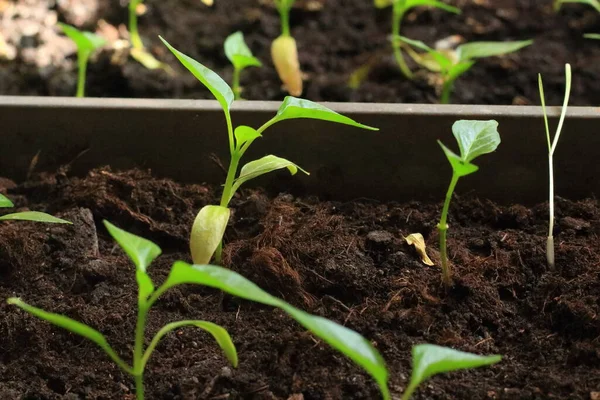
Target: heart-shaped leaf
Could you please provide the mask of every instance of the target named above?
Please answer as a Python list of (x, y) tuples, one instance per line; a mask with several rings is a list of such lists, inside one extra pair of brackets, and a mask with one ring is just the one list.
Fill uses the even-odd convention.
[(280, 107), (274, 120), (276, 122), (289, 119), (304, 118), (315, 119), (333, 122), (353, 126), (360, 128), (377, 131), (379, 129), (361, 124), (330, 109), (312, 101), (301, 99), (291, 96), (287, 96)]
[(226, 229), (230, 214), (230, 210), (226, 207), (210, 205), (202, 208), (198, 214), (193, 224), (190, 239), (190, 249), (194, 263), (198, 263), (205, 264), (209, 263), (218, 246), (221, 242)]
[(470, 162), (481, 155), (490, 153), (496, 150), (501, 141), (498, 131), (498, 122), (494, 120), (487, 121), (467, 120), (459, 120), (454, 123), (452, 127), (453, 134), (459, 145), (462, 161)]
[(29, 221), (47, 223), (68, 224), (72, 224), (71, 222), (53, 216), (45, 213), (34, 211), (28, 211), (22, 212), (9, 214), (1, 216), (0, 220), (12, 220)]
[(244, 277), (228, 269), (209, 265), (190, 265), (179, 260), (174, 265), (166, 281), (159, 290), (161, 293), (174, 286), (182, 284), (197, 284), (212, 287), (242, 298), (282, 309), (299, 322), (299, 323), (333, 347), (347, 356), (367, 371), (376, 380), (385, 400), (391, 399), (387, 386), (388, 374), (384, 361), (381, 356), (369, 341), (354, 331), (327, 319), (306, 313), (277, 298), (272, 296)]
[(224, 44), (224, 48), (226, 56), (236, 69), (243, 69), (249, 67), (259, 67), (263, 65), (258, 59), (253, 56), (251, 51), (245, 42), (243, 33), (238, 31), (227, 37)]

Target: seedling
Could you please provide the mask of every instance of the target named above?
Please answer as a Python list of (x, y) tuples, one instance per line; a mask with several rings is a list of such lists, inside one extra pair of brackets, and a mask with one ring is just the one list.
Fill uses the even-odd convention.
[[(260, 159), (248, 163), (242, 167), (239, 176), (237, 171), (242, 157), (254, 141), (261, 136), (267, 128), (282, 120), (305, 118), (329, 121), (371, 130), (378, 130), (359, 123), (318, 104), (310, 101), (289, 96), (285, 98), (276, 115), (257, 129), (243, 125), (233, 129), (230, 113), (230, 109), (234, 99), (233, 91), (222, 78), (208, 68), (172, 47), (168, 42), (161, 37), (163, 42), (189, 71), (203, 84), (208, 88), (220, 104), (224, 112), (228, 131), (230, 159), (228, 171), (221, 199), (219, 206), (207, 206), (201, 209), (193, 224), (190, 242), (192, 257), (195, 264), (207, 264), (211, 259), (215, 250), (211, 244), (215, 242), (220, 244), (229, 218), (229, 202), (241, 185), (250, 180), (270, 172), (287, 168), (293, 176), (300, 170), (304, 173), (309, 174), (291, 161), (272, 155), (268, 155)], [(215, 258), (217, 263), (221, 262), (221, 248), (219, 244), (216, 251)]]
[(257, 58), (253, 56), (244, 39), (243, 33), (238, 31), (238, 32), (232, 34), (225, 40), (224, 47), (225, 53), (227, 57), (232, 64), (234, 68), (232, 83), (232, 89), (236, 100), (241, 98), (240, 75), (242, 70), (248, 67), (261, 67), (262, 63)]
[(441, 216), (440, 222), (438, 226), (440, 242), (440, 254), (442, 265), (442, 271), (443, 281), (446, 286), (450, 286), (452, 282), (451, 271), (447, 258), (447, 253), (446, 236), (448, 228), (447, 220), (450, 203), (455, 188), (460, 177), (466, 176), (478, 171), (478, 167), (470, 162), (482, 155), (490, 153), (496, 150), (501, 140), (497, 130), (498, 124), (495, 120), (486, 121), (460, 120), (454, 123), (452, 127), (453, 134), (458, 143), (460, 151), (460, 157), (438, 140), (438, 142), (445, 154), (453, 170), (451, 181), (446, 196)]
[[(532, 40), (502, 42), (473, 42), (460, 45), (454, 50), (434, 50), (421, 41), (414, 40), (401, 36), (396, 36), (394, 42), (403, 43), (409, 55), (419, 64), (431, 71), (439, 74), (442, 82), (442, 87), (440, 103), (447, 104), (450, 102), (450, 96), (453, 89), (453, 85), (457, 78), (469, 70), (475, 63), (477, 59), (502, 55), (514, 52), (532, 44)], [(416, 53), (410, 46), (425, 51), (425, 54)]]
[[(0, 220), (16, 220), (29, 221), (49, 223), (72, 224), (71, 222), (58, 218), (57, 218), (45, 213), (33, 211), (27, 211), (21, 212), (8, 214), (0, 216)], [(15, 205), (4, 195), (0, 194), (0, 208), (11, 208)]]
[(250, 281), (230, 270), (212, 265), (190, 265), (182, 261), (175, 262), (165, 282), (156, 289), (147, 271), (148, 266), (161, 254), (161, 249), (149, 240), (136, 236), (118, 228), (104, 220), (105, 226), (111, 235), (129, 257), (136, 267), (136, 278), (138, 285), (138, 312), (132, 365), (128, 364), (115, 352), (106, 339), (100, 332), (84, 324), (62, 315), (51, 313), (29, 305), (18, 298), (9, 298), (7, 303), (15, 305), (35, 316), (86, 338), (97, 344), (123, 371), (135, 379), (136, 398), (140, 400), (144, 399), (144, 374), (148, 360), (162, 338), (170, 332), (188, 326), (196, 327), (204, 330), (213, 336), (231, 364), (237, 368), (238, 360), (236, 349), (229, 334), (225, 328), (207, 321), (197, 320), (184, 320), (167, 324), (158, 331), (148, 346), (144, 349), (144, 340), (148, 313), (160, 296), (173, 287), (183, 284), (194, 284), (212, 287), (241, 298), (279, 308), (284, 311), (316, 336), (347, 356), (363, 368), (376, 380), (385, 399), (391, 399), (387, 385), (388, 374), (385, 364), (381, 356), (370, 342), (354, 331), (327, 319), (309, 314), (269, 294)]
[[(395, 38), (400, 35), (401, 25), (405, 15), (410, 9), (421, 6), (425, 6), (437, 8), (453, 13), (458, 14), (462, 13), (460, 9), (449, 5), (441, 1), (433, 0), (374, 0), (375, 6), (378, 8), (383, 8), (393, 4), (392, 21), (392, 38)], [(399, 67), (403, 74), (406, 78), (412, 79), (413, 74), (407, 65), (401, 50), (401, 46), (400, 42), (396, 40), (392, 40), (392, 45), (394, 56)]]
[(597, 11), (600, 12), (600, 1), (598, 0), (554, 0), (554, 9), (557, 13), (560, 10), (563, 4), (571, 3), (575, 3), (586, 4), (592, 7)]
[(566, 64), (565, 69), (566, 85), (562, 109), (558, 125), (553, 139), (551, 139), (545, 101), (542, 77), (541, 74), (538, 74), (538, 79), (541, 102), (543, 111), (548, 150), (549, 176), (549, 229), (546, 248), (548, 266), (553, 269), (555, 265), (554, 243), (553, 236), (554, 224), (555, 220), (554, 215), (554, 187), (553, 158), (562, 130), (568, 106), (571, 89), (571, 68), (570, 64)]
[(131, 48), (129, 53), (132, 57), (146, 68), (151, 70), (158, 69), (162, 69), (170, 75), (175, 74), (166, 64), (158, 60), (146, 49), (139, 33), (138, 24), (138, 12), (143, 6), (143, 0), (129, 0), (129, 32)]
[(281, 35), (273, 41), (271, 49), (272, 59), (282, 83), (288, 92), (293, 96), (301, 96), (303, 89), (302, 75), (299, 64), (297, 47), (295, 39), (291, 36), (289, 24), (289, 14), (295, 0), (274, 0), (280, 15), (282, 31)]
[(435, 345), (427, 344), (416, 345), (412, 349), (412, 360), (413, 368), (410, 382), (402, 397), (402, 400), (408, 400), (420, 384), (432, 376), (441, 373), (445, 373), (465, 369), (469, 369), (492, 365), (501, 361), (501, 355), (482, 356)]
[(78, 67), (78, 80), (76, 97), (85, 97), (86, 72), (90, 56), (98, 49), (106, 44), (106, 40), (100, 36), (90, 32), (85, 31), (81, 31), (69, 25), (62, 23), (58, 24), (66, 35), (74, 42), (77, 47)]

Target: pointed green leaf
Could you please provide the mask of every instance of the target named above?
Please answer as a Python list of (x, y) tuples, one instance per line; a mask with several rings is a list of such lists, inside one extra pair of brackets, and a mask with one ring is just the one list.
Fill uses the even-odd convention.
[(259, 67), (263, 65), (258, 59), (253, 56), (251, 51), (245, 42), (243, 33), (238, 31), (227, 37), (224, 44), (224, 48), (226, 56), (236, 69), (243, 69), (249, 67)]
[(243, 166), (238, 177), (234, 182), (232, 189), (231, 196), (236, 192), (243, 183), (262, 175), (280, 169), (287, 168), (293, 176), (299, 170), (308, 175), (309, 173), (290, 161), (273, 155), (268, 155), (260, 159), (252, 161)]
[(346, 355), (363, 368), (376, 380), (385, 399), (391, 399), (387, 386), (388, 373), (381, 355), (377, 351), (370, 342), (357, 333), (332, 321), (306, 313), (275, 297), (264, 291), (255, 284), (229, 269), (208, 265), (196, 265), (192, 266), (179, 260), (174, 265), (166, 281), (159, 290), (161, 293), (174, 286), (182, 284), (197, 284), (212, 287), (242, 298), (282, 309), (317, 336), (339, 351)]
[(468, 43), (458, 46), (456, 50), (459, 61), (467, 61), (479, 58), (483, 58), (502, 55), (514, 52), (532, 44), (534, 40), (525, 40), (521, 41), (493, 42), (476, 42)]
[(10, 208), (14, 207), (14, 205), (10, 199), (9, 199), (5, 196), (1, 194), (0, 195), (0, 208)]
[(90, 53), (106, 44), (106, 40), (102, 37), (93, 33), (79, 30), (69, 25), (62, 23), (58, 23), (58, 24), (66, 35), (76, 44), (78, 50), (89, 54)]
[(415, 7), (422, 6), (438, 8), (452, 13), (459, 14), (462, 12), (459, 8), (451, 6), (441, 1), (433, 0), (406, 0), (404, 8), (407, 10)]
[(151, 279), (146, 272), (148, 267), (162, 252), (158, 246), (149, 240), (127, 232), (104, 220), (103, 222), (109, 233), (129, 257), (133, 262), (136, 267), (136, 278), (139, 288), (139, 296), (141, 300), (145, 300), (154, 290), (154, 286)]
[(142, 369), (143, 369), (155, 347), (164, 336), (170, 332), (177, 329), (188, 326), (193, 326), (204, 330), (212, 335), (221, 349), (222, 349), (226, 357), (234, 368), (238, 366), (238, 355), (234, 344), (227, 330), (220, 326), (210, 322), (199, 320), (184, 320), (167, 324), (155, 335), (151, 343), (148, 347), (144, 355), (142, 363)]
[(435, 345), (425, 344), (413, 346), (412, 353), (413, 370), (409, 386), (406, 391), (411, 391), (428, 378), (436, 374), (454, 371), (462, 369), (468, 369), (491, 365), (501, 361), (501, 355), (481, 356)]
[(453, 169), (460, 177), (468, 175), (477, 171), (478, 167), (471, 163), (462, 159), (451, 150), (445, 146), (442, 142), (438, 140), (438, 143), (442, 148)]
[(210, 205), (202, 208), (196, 217), (192, 227), (190, 242), (190, 248), (192, 256), (192, 260), (196, 263), (207, 264), (211, 259), (217, 248), (221, 242), (226, 229), (230, 214), (230, 210), (226, 207)]
[(587, 33), (589, 34), (584, 34), (584, 38), (598, 40), (600, 40), (600, 34), (594, 33)]
[(236, 149), (240, 149), (246, 142), (252, 143), (257, 138), (262, 136), (257, 130), (248, 126), (243, 125), (236, 127), (234, 135), (236, 140)]
[(234, 100), (234, 95), (229, 85), (216, 73), (190, 57), (180, 52), (169, 44), (165, 39), (159, 36), (160, 39), (167, 47), (190, 72), (204, 85), (208, 88), (220, 104), (227, 115), (229, 115), (231, 105)]
[(55, 217), (45, 213), (33, 211), (22, 212), (9, 214), (1, 216), (0, 220), (15, 220), (28, 221), (48, 223), (67, 224), (72, 224), (71, 222)]
[(291, 96), (287, 96), (280, 107), (274, 120), (276, 122), (289, 119), (304, 118), (315, 119), (333, 122), (353, 126), (360, 128), (377, 131), (379, 129), (361, 124), (330, 109), (312, 101), (301, 99)]
[(82, 323), (62, 315), (48, 312), (38, 308), (28, 305), (20, 299), (14, 297), (7, 300), (8, 304), (14, 305), (39, 318), (83, 337), (95, 343), (100, 347), (123, 369), (130, 374), (132, 369), (122, 361), (108, 343), (105, 337), (98, 331)]
[(459, 120), (454, 123), (452, 127), (453, 134), (459, 145), (462, 160), (469, 162), (481, 155), (490, 153), (496, 150), (501, 141), (500, 136), (497, 130), (498, 126), (498, 122), (494, 120), (485, 121), (467, 120)]

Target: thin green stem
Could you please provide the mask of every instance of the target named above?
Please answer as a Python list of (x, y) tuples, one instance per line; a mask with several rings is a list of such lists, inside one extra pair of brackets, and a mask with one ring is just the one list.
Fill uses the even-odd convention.
[(408, 67), (405, 60), (401, 50), (401, 46), (400, 41), (396, 39), (400, 34), (401, 23), (404, 17), (406, 10), (403, 6), (394, 5), (392, 20), (392, 45), (394, 56), (399, 67), (404, 76), (409, 79), (413, 79), (413, 73)]
[(452, 276), (451, 269), (448, 262), (447, 251), (446, 234), (448, 229), (447, 220), (449, 208), (453, 193), (459, 178), (459, 175), (454, 172), (447, 192), (441, 216), (440, 222), (438, 225), (440, 240), (440, 254), (442, 265), (443, 282), (446, 286), (450, 286), (452, 281), (451, 276)]
[(290, 31), (289, 20), (289, 16), (292, 2), (285, 0), (283, 0), (278, 3), (278, 8), (280, 15), (282, 36), (288, 37), (291, 36)]
[(184, 320), (175, 322), (166, 325), (159, 330), (150, 343), (145, 352), (141, 364), (144, 369), (151, 355), (158, 344), (163, 337), (170, 332), (181, 327), (190, 326), (196, 326), (197, 323), (203, 321), (191, 320)]
[(234, 99), (237, 100), (241, 99), (241, 94), (240, 79), (241, 69), (237, 68), (234, 67), (232, 82), (232, 90), (234, 94)]
[(409, 385), (403, 394), (401, 400), (409, 400), (412, 395), (418, 386), (410, 384)]
[(86, 74), (89, 57), (89, 53), (83, 52), (78, 53), (78, 77), (77, 90), (76, 97), (81, 98), (85, 97)]
[[(232, 155), (221, 199), (220, 206), (224, 207), (228, 207), (230, 199), (233, 195), (232, 191), (233, 189), (233, 185), (237, 172), (241, 156), (238, 152), (234, 152)], [(222, 240), (215, 252), (215, 262), (220, 265), (222, 258), (222, 253), (223, 245)]]
[(144, 48), (143, 42), (139, 34), (138, 26), (137, 11), (137, 7), (143, 0), (130, 0), (129, 7), (129, 29), (131, 45), (135, 48), (140, 49)]
[(144, 349), (144, 340), (148, 309), (149, 309), (146, 301), (140, 301), (138, 307), (138, 317), (136, 327), (133, 367), (133, 372), (135, 380), (136, 392), (136, 400), (144, 400), (144, 390), (143, 377), (144, 369), (143, 365)]
[(440, 98), (440, 103), (443, 104), (449, 104), (451, 95), (453, 89), (453, 85), (454, 81), (452, 80), (445, 80), (443, 85), (442, 92)]

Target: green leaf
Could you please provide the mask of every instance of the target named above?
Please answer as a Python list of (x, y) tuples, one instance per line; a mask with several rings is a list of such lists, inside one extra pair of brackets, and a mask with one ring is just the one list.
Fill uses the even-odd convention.
[(9, 199), (5, 196), (1, 194), (0, 195), (0, 208), (10, 208), (14, 207), (14, 205), (10, 199)]
[(79, 51), (89, 54), (99, 48), (106, 44), (106, 40), (102, 37), (93, 33), (85, 31), (81, 31), (77, 29), (72, 26), (62, 23), (58, 23), (58, 24), (66, 35), (75, 43)]
[(470, 61), (466, 62), (461, 62), (452, 66), (446, 73), (446, 79), (449, 81), (453, 81), (455, 80), (461, 75), (468, 71), (475, 63), (474, 61)]
[(166, 40), (159, 36), (160, 39), (167, 47), (190, 72), (204, 85), (208, 88), (220, 104), (227, 115), (229, 115), (231, 105), (234, 100), (234, 95), (232, 90), (228, 84), (216, 73), (190, 57), (180, 52), (169, 44)]
[(594, 33), (589, 33), (587, 34), (583, 34), (584, 38), (598, 40), (600, 40), (600, 34)]
[(248, 142), (251, 144), (257, 138), (262, 136), (257, 130), (248, 126), (242, 125), (237, 127), (236, 127), (234, 135), (236, 140), (236, 150), (240, 150), (243, 145)]
[(477, 171), (479, 168), (475, 165), (467, 161), (465, 161), (451, 150), (445, 146), (442, 142), (438, 140), (438, 143), (441, 147), (450, 163), (452, 168), (460, 177), (468, 175)]
[(136, 278), (139, 288), (139, 298), (145, 300), (154, 290), (154, 286), (151, 279), (146, 272), (148, 267), (162, 252), (159, 246), (146, 239), (127, 232), (104, 220), (103, 222), (109, 233), (129, 257), (133, 262), (136, 267)]
[(467, 61), (479, 58), (483, 58), (502, 55), (514, 52), (532, 44), (534, 40), (526, 40), (522, 41), (494, 42), (476, 42), (468, 43), (458, 46), (456, 50), (459, 61)]
[(390, 395), (387, 387), (388, 373), (381, 355), (377, 351), (370, 342), (357, 333), (345, 327), (327, 319), (306, 313), (277, 298), (272, 296), (244, 277), (228, 269), (207, 265), (196, 265), (192, 266), (182, 261), (176, 261), (166, 281), (160, 289), (161, 293), (174, 286), (182, 284), (197, 284), (212, 287), (241, 298), (276, 307), (281, 308), (301, 324), (330, 345), (350, 358), (364, 369), (376, 380), (385, 400), (390, 399)]
[(490, 153), (496, 150), (501, 141), (500, 136), (497, 130), (499, 124), (494, 120), (487, 121), (465, 120), (459, 120), (454, 123), (452, 127), (453, 134), (459, 145), (462, 160), (469, 162), (481, 155)]
[(224, 44), (225, 53), (227, 57), (236, 69), (243, 69), (249, 67), (259, 67), (263, 65), (258, 59), (253, 56), (251, 51), (245, 42), (243, 33), (238, 31), (227, 37)]
[(234, 344), (228, 332), (222, 327), (216, 324), (207, 321), (197, 320), (184, 320), (167, 324), (156, 334), (147, 349), (143, 357), (142, 364), (142, 370), (143, 370), (151, 354), (154, 350), (156, 346), (163, 337), (170, 332), (177, 329), (188, 326), (193, 326), (204, 330), (212, 335), (233, 367), (238, 367), (238, 355)]
[(49, 322), (57, 326), (84, 337), (95, 343), (99, 346), (123, 369), (130, 374), (132, 369), (126, 365), (118, 356), (110, 346), (104, 336), (96, 330), (84, 324), (62, 315), (48, 312), (38, 308), (29, 305), (18, 298), (12, 297), (7, 300), (8, 304), (14, 305), (35, 316), (41, 319)]
[(454, 371), (462, 369), (468, 369), (495, 364), (501, 360), (501, 355), (481, 356), (435, 345), (425, 344), (413, 346), (412, 353), (412, 357), (413, 369), (409, 386), (406, 390), (411, 392), (424, 381), (430, 377), (436, 374)]
[(211, 259), (214, 253), (221, 242), (227, 226), (230, 215), (230, 209), (220, 206), (209, 205), (202, 208), (196, 217), (192, 227), (190, 242), (190, 249), (194, 263), (207, 264)]
[(243, 166), (238, 177), (234, 182), (232, 187), (231, 196), (237, 191), (242, 184), (257, 177), (276, 170), (286, 168), (290, 171), (291, 175), (295, 175), (299, 169), (300, 170), (309, 176), (309, 173), (290, 161), (273, 155), (268, 155), (260, 159), (252, 161)]
[(55, 217), (45, 213), (33, 211), (22, 212), (9, 214), (1, 216), (0, 220), (15, 220), (28, 221), (48, 223), (67, 224), (72, 224), (71, 222)]
[(418, 49), (425, 51), (425, 55), (416, 53), (412, 49), (408, 48), (408, 54), (419, 64), (433, 72), (438, 72), (446, 70), (452, 67), (453, 61), (450, 56), (440, 51), (434, 50), (421, 41), (410, 39), (403, 36), (399, 35), (392, 39), (397, 40), (407, 44)]
[(404, 5), (405, 10), (420, 6), (424, 6), (438, 8), (452, 13), (459, 14), (462, 12), (459, 8), (451, 6), (441, 1), (433, 0), (406, 0)]
[(274, 119), (273, 123), (289, 119), (304, 118), (316, 119), (333, 122), (370, 130), (376, 131), (379, 129), (361, 124), (330, 109), (312, 101), (301, 99), (291, 96), (287, 96), (280, 107)]

